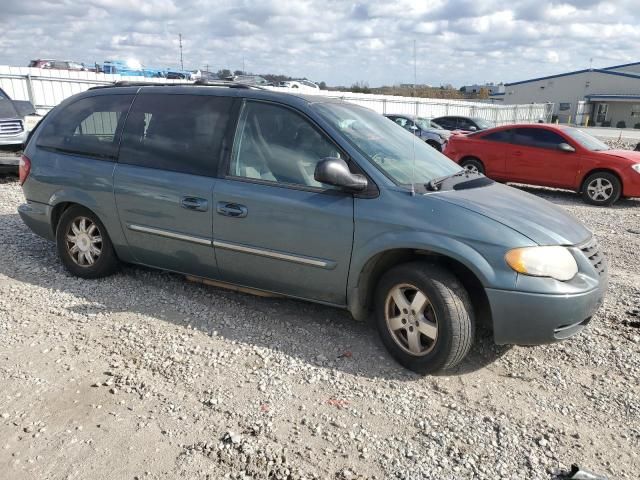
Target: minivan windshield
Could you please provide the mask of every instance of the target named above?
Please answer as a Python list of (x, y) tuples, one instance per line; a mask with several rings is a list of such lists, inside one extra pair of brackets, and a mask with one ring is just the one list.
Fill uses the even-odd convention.
[(496, 125), (494, 122), (490, 121), (480, 118), (473, 118), (473, 120), (480, 129), (487, 129), (495, 127)]
[(430, 119), (428, 118), (423, 117), (419, 117), (415, 119), (415, 121), (421, 128), (425, 130), (434, 129), (442, 129), (442, 127), (437, 124)]
[(579, 129), (571, 127), (566, 127), (563, 131), (583, 147), (588, 150), (593, 151), (602, 151), (610, 149), (608, 145), (587, 133)]
[(401, 185), (424, 184), (432, 180), (454, 174), (462, 170), (459, 166), (408, 131), (385, 117), (366, 108), (344, 103), (320, 103), (313, 106), (321, 116), (335, 128), (379, 169), (396, 183)]

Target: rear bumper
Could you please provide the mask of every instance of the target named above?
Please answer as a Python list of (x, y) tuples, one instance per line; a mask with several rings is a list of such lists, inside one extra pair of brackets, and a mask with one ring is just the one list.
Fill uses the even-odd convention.
[(51, 206), (42, 203), (27, 201), (27, 203), (23, 204), (18, 207), (18, 212), (24, 223), (36, 234), (49, 240), (55, 240), (54, 233), (51, 227), (50, 221), (51, 217)]
[(497, 344), (508, 344), (533, 345), (551, 343), (565, 339), (579, 333), (587, 324), (603, 302), (608, 282), (604, 277), (597, 288), (584, 292), (573, 294), (544, 294), (492, 289), (486, 289), (492, 313), (494, 334), (494, 339)]

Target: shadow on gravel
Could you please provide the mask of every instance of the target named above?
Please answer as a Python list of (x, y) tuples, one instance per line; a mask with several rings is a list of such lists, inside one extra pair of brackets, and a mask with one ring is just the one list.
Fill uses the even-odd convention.
[(640, 207), (640, 199), (635, 199), (623, 198), (610, 207), (597, 207), (584, 202), (580, 194), (571, 191), (552, 188), (518, 184), (507, 184), (510, 186), (535, 195), (546, 200), (562, 205), (581, 206), (595, 208), (604, 208), (623, 209), (636, 207)]
[[(127, 312), (144, 315), (172, 323), (185, 328), (190, 327), (211, 335), (215, 334), (231, 341), (275, 350), (313, 365), (336, 369), (352, 375), (401, 381), (415, 381), (421, 377), (399, 366), (385, 350), (372, 324), (355, 321), (347, 311), (306, 302), (281, 298), (264, 298), (187, 281), (182, 275), (126, 264), (116, 275), (100, 280), (83, 280), (70, 276), (62, 267), (57, 257), (54, 244), (32, 234), (22, 222), (17, 214), (0, 215), (0, 274), (16, 280), (54, 291), (66, 292), (87, 303), (67, 308), (72, 312), (84, 314), (96, 311), (92, 304), (100, 304), (99, 313)], [(508, 349), (494, 346), (490, 332), (479, 329), (474, 347), (465, 360), (459, 367), (442, 375), (461, 375), (481, 369), (492, 363), (506, 353)]]

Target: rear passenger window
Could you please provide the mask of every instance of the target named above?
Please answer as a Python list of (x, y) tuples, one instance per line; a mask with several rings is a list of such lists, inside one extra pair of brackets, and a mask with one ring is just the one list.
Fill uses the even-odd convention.
[(58, 112), (44, 125), (37, 142), (38, 147), (110, 160), (114, 160), (116, 156), (122, 124), (133, 99), (133, 95), (102, 95), (80, 99)]
[(223, 153), (225, 135), (229, 126), (229, 117), (233, 99), (229, 97), (219, 97), (206, 95), (158, 94), (141, 94), (136, 99), (126, 122), (119, 158), (120, 163), (197, 175), (208, 176), (215, 176), (220, 159)]

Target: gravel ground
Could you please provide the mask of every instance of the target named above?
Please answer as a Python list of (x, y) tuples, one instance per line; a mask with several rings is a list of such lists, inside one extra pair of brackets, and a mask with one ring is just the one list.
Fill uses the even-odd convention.
[(460, 370), (436, 377), (419, 377), (392, 362), (371, 327), (338, 310), (291, 300), (261, 298), (191, 283), (180, 276), (128, 266), (115, 276), (99, 281), (83, 281), (67, 275), (57, 260), (54, 245), (30, 233), (15, 212), (24, 197), (14, 178), (0, 180), (0, 473), (2, 478), (91, 479), (219, 478), (296, 479), (423, 479), (550, 479), (573, 463), (613, 479), (638, 479), (640, 442), (640, 200), (626, 200), (606, 209), (587, 206), (574, 194), (539, 188), (526, 189), (569, 210), (592, 229), (610, 258), (610, 295), (586, 332), (560, 344), (531, 348), (495, 348), (485, 331)]

